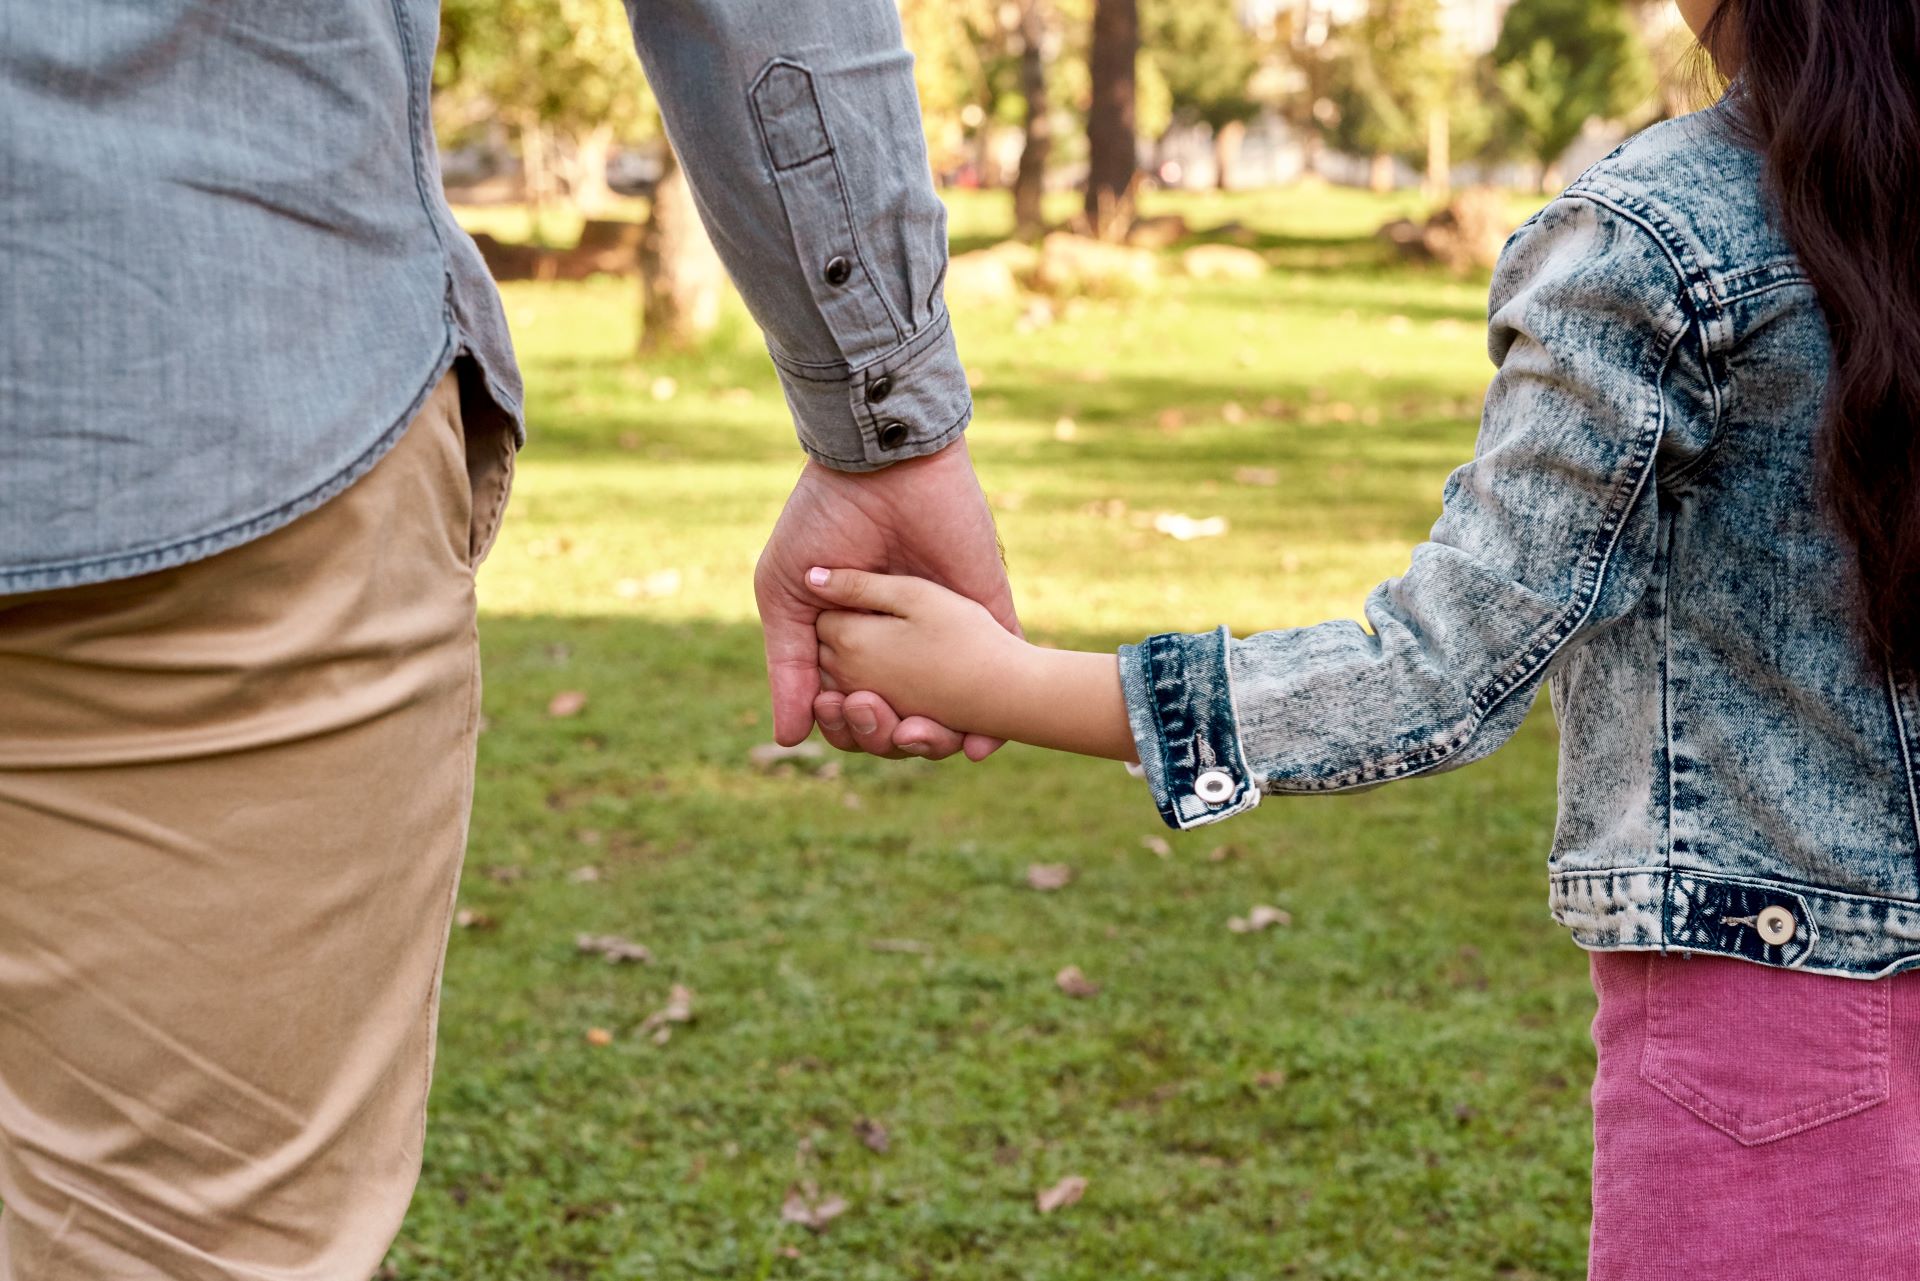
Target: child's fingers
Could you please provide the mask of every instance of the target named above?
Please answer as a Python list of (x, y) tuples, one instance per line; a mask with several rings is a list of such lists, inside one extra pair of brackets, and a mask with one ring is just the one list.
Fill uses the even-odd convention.
[(876, 574), (858, 570), (815, 567), (808, 571), (807, 586), (815, 596), (836, 605), (856, 610), (904, 616), (921, 594), (926, 584), (920, 579), (907, 576)]

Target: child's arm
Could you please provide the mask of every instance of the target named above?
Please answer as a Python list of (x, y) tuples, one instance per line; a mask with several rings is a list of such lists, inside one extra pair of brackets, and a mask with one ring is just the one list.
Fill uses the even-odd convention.
[(1127, 761), (1137, 760), (1115, 654), (1047, 649), (1008, 633), (981, 605), (926, 580), (818, 567), (809, 573), (808, 585), (815, 595), (856, 612), (828, 612), (818, 619), (821, 667), (842, 690), (870, 690), (882, 696), (902, 715), (922, 715), (957, 729), (1064, 751)]

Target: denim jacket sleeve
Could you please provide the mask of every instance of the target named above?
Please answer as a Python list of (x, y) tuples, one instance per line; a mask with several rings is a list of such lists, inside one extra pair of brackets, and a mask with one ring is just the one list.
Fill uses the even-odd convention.
[(1404, 575), (1373, 590), (1365, 605), (1368, 628), (1346, 620), (1234, 639), (1225, 632), (1158, 635), (1120, 652), (1131, 727), (1156, 803), (1169, 826), (1187, 829), (1257, 805), (1262, 793), (1319, 793), (1357, 789), (1465, 764), (1492, 752), (1516, 730), (1557, 659), (1584, 637), (1629, 614), (1646, 590), (1657, 549), (1656, 458), (1667, 423), (1713, 410), (1699, 404), (1702, 352), (1680, 271), (1652, 231), (1591, 198), (1568, 195), (1543, 210), (1510, 241), (1493, 278), (1488, 346), (1496, 367), (1474, 458), (1446, 483), (1443, 514)]
[(947, 259), (945, 211), (932, 187), (912, 66), (892, 0), (626, 0), (643, 65), (709, 234), (767, 340), (804, 448), (819, 462), (839, 470), (866, 471), (939, 450), (957, 437), (970, 419), (971, 399), (941, 294)]

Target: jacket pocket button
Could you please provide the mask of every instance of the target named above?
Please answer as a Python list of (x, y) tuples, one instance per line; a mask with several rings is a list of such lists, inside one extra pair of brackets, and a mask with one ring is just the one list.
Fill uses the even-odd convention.
[(843, 286), (852, 276), (852, 264), (843, 256), (834, 256), (825, 265), (823, 276), (828, 284), (835, 287)]
[(1755, 926), (1763, 941), (1774, 946), (1781, 946), (1792, 940), (1798, 926), (1793, 914), (1786, 908), (1774, 904), (1760, 911), (1755, 919)]
[(1208, 770), (1200, 774), (1195, 781), (1194, 792), (1199, 799), (1209, 806), (1217, 806), (1223, 803), (1233, 794), (1236, 785), (1232, 776), (1222, 770)]

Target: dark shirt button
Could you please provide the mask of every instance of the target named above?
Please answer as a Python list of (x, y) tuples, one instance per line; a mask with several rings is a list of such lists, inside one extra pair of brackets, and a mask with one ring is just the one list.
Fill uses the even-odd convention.
[(831, 285), (837, 287), (845, 284), (852, 275), (852, 266), (848, 259), (843, 256), (835, 256), (826, 263), (824, 271), (824, 279)]
[(904, 422), (897, 420), (888, 420), (881, 424), (878, 431), (878, 443), (884, 449), (894, 449), (905, 443), (909, 434), (909, 428)]
[(893, 389), (893, 383), (889, 376), (882, 374), (870, 380), (867, 385), (866, 396), (868, 402), (872, 404), (879, 404), (886, 400)]

